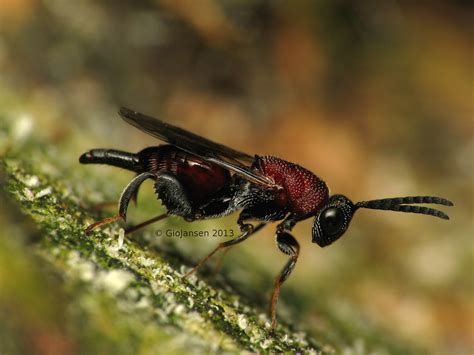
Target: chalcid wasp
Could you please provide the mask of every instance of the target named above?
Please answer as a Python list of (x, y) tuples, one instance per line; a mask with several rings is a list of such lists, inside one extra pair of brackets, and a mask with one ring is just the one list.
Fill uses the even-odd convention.
[(276, 308), (281, 286), (293, 271), (297, 261), (300, 248), (298, 242), (290, 233), (296, 223), (309, 218), (314, 218), (312, 230), (312, 242), (322, 247), (328, 246), (342, 236), (347, 230), (355, 212), (361, 208), (415, 213), (450, 219), (443, 211), (415, 204), (434, 204), (453, 206), (452, 202), (444, 198), (428, 196), (414, 196), (379, 199), (354, 203), (344, 195), (330, 195), (326, 183), (307, 169), (274, 156), (252, 156), (217, 143), (159, 120), (122, 107), (118, 113), (126, 122), (168, 144), (145, 148), (136, 154), (110, 149), (93, 149), (80, 156), (81, 164), (105, 164), (129, 170), (137, 174), (122, 192), (119, 202), (118, 214), (92, 224), (86, 228), (87, 234), (99, 226), (119, 220), (125, 221), (129, 202), (136, 199), (139, 187), (146, 180), (152, 180), (158, 197), (166, 208), (167, 212), (128, 229), (129, 233), (171, 215), (180, 216), (189, 222), (225, 216), (239, 210), (238, 224), (242, 233), (235, 238), (221, 243), (198, 263), (186, 276), (195, 272), (212, 256), (219, 251), (228, 251), (230, 247), (242, 242), (271, 222), (281, 221), (276, 228), (276, 242), (279, 249), (290, 257), (275, 281), (271, 297), (270, 310), (273, 329), (276, 325)]

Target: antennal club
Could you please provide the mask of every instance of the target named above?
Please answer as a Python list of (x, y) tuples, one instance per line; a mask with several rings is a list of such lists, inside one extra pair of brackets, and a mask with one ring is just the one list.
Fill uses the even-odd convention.
[(429, 215), (444, 219), (449, 221), (449, 216), (443, 212), (439, 210), (422, 206), (412, 205), (413, 204), (436, 204), (448, 206), (453, 206), (454, 204), (450, 201), (444, 198), (429, 196), (409, 196), (407, 197), (401, 197), (381, 199), (366, 201), (362, 201), (355, 204), (355, 208), (362, 208), (397, 211), (402, 212), (422, 214)]

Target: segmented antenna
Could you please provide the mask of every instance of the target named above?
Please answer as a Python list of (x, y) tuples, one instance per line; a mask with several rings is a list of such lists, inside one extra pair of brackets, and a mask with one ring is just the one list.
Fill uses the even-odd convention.
[(444, 198), (428, 196), (410, 196), (406, 197), (403, 197), (380, 199), (375, 200), (358, 202), (355, 206), (355, 208), (362, 208), (397, 211), (402, 212), (415, 213), (429, 215), (448, 220), (449, 216), (443, 212), (436, 209), (420, 206), (410, 206), (410, 204), (438, 204), (448, 206), (453, 206), (454, 204), (450, 201)]

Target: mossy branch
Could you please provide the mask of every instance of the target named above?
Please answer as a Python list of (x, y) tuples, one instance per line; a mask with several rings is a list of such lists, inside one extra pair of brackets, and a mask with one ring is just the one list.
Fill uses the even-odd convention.
[[(210, 285), (195, 275), (184, 280), (183, 276), (189, 268), (167, 252), (147, 247), (144, 243), (124, 237), (124, 231), (118, 227), (108, 227), (91, 235), (84, 234), (84, 227), (94, 220), (89, 209), (82, 207), (84, 199), (57, 177), (49, 175), (44, 170), (33, 165), (22, 150), (21, 154), (5, 154), (1, 160), (2, 182), (13, 206), (19, 206), (22, 214), (35, 225), (38, 231), (33, 247), (42, 260), (46, 260), (71, 291), (68, 296), (81, 301), (75, 303), (81, 312), (87, 312), (89, 318), (105, 318), (112, 328), (118, 324), (126, 323), (124, 337), (133, 335), (136, 344), (147, 343), (150, 350), (164, 343), (162, 333), (172, 340), (179, 334), (179, 345), (173, 344), (175, 349), (185, 349), (192, 345), (195, 350), (205, 351), (214, 350), (230, 352), (248, 351), (261, 352), (301, 351), (306, 352), (331, 352), (332, 347), (328, 345), (324, 347), (301, 332), (295, 332), (282, 324), (272, 332), (268, 315), (261, 309), (249, 303), (228, 287), (220, 288)], [(110, 317), (110, 313), (119, 314), (121, 317)], [(40, 159), (49, 159), (42, 154)]]

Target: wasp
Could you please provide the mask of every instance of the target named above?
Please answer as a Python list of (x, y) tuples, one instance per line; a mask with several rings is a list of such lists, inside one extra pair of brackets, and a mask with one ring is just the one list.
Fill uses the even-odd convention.
[(129, 202), (136, 199), (140, 185), (147, 180), (152, 180), (157, 196), (166, 208), (167, 212), (128, 229), (129, 233), (171, 215), (180, 216), (189, 222), (225, 216), (240, 210), (237, 221), (241, 234), (233, 239), (220, 243), (192, 269), (185, 276), (195, 272), (218, 251), (227, 251), (231, 247), (244, 241), (271, 222), (280, 221), (276, 228), (276, 245), (289, 259), (274, 282), (270, 305), (272, 328), (276, 327), (276, 310), (281, 286), (293, 271), (298, 260), (300, 245), (290, 232), (296, 223), (313, 217), (312, 242), (324, 248), (340, 238), (347, 230), (355, 212), (362, 208), (422, 214), (449, 219), (445, 212), (417, 204), (434, 204), (453, 206), (452, 202), (444, 198), (429, 196), (414, 196), (378, 199), (354, 203), (344, 195), (331, 195), (325, 182), (315, 174), (301, 166), (274, 156), (249, 155), (154, 118), (122, 107), (118, 114), (129, 124), (167, 144), (145, 148), (136, 154), (112, 149), (93, 149), (81, 155), (79, 161), (83, 164), (106, 164), (131, 171), (137, 174), (124, 189), (119, 199), (118, 214), (92, 224), (86, 228), (87, 234), (99, 226), (120, 220), (126, 221)]

